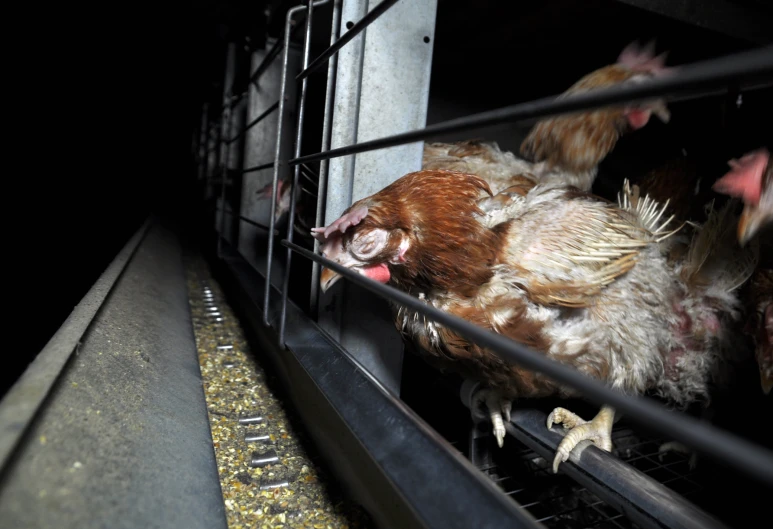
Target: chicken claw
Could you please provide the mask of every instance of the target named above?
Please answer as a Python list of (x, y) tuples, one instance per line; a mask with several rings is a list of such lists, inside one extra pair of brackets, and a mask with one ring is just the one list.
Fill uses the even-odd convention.
[(498, 446), (502, 449), (506, 433), (505, 422), (509, 422), (511, 417), (512, 401), (504, 398), (496, 390), (485, 389), (477, 392), (473, 397), (473, 409), (477, 409), (481, 402), (485, 401), (493, 427), (493, 433), (497, 441)]
[(688, 465), (690, 470), (694, 470), (697, 465), (697, 452), (696, 452), (680, 442), (675, 441), (671, 441), (661, 444), (658, 450), (659, 456), (658, 455), (659, 461), (662, 461), (666, 453), (671, 452), (678, 452), (689, 456)]
[(599, 448), (608, 452), (612, 450), (611, 432), (614, 420), (614, 409), (605, 405), (591, 421), (585, 421), (577, 415), (561, 407), (555, 408), (549, 415), (547, 419), (547, 426), (549, 430), (554, 423), (563, 425), (565, 429), (569, 430), (559, 445), (553, 464), (553, 472), (557, 473), (560, 463), (567, 461), (571, 452), (581, 440), (590, 440)]

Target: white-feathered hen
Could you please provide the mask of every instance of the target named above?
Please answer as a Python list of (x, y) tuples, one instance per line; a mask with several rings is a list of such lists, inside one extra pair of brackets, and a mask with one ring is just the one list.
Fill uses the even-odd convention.
[[(728, 209), (713, 213), (710, 226), (698, 233), (685, 257), (674, 266), (664, 257), (674, 228), (661, 214), (663, 208), (627, 187), (617, 205), (568, 186), (538, 185), (525, 179), (493, 196), (487, 183), (478, 176), (434, 169), (408, 174), (374, 195), (358, 201), (329, 227), (313, 229), (324, 256), (372, 279), (398, 287), (436, 307), (525, 344), (546, 355), (634, 395), (651, 390), (680, 406), (706, 397), (711, 379), (732, 342), (733, 323), (739, 318), (736, 290), (754, 269), (756, 255), (752, 246), (741, 251), (734, 237), (717, 236), (736, 229)], [(543, 376), (504, 362), (492, 353), (412, 311), (400, 307), (395, 318), (398, 329), (423, 349), (432, 363), (484, 382), (490, 389), (486, 401), (500, 446), (504, 437), (502, 414), (507, 420), (512, 400), (521, 397), (574, 396), (576, 392)], [(588, 423), (562, 407), (551, 412), (548, 426), (559, 422), (569, 429), (554, 460), (555, 469), (581, 440), (589, 439), (609, 451), (614, 410), (606, 406)], [(323, 292), (341, 277), (325, 268), (320, 276)]]

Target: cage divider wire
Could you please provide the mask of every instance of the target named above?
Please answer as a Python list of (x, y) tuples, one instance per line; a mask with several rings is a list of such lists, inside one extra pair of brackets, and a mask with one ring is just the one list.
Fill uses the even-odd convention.
[(236, 141), (244, 135), (247, 131), (277, 110), (279, 106), (279, 101), (277, 101), (262, 113), (245, 126), (242, 130), (233, 137), (228, 140), (228, 144)]
[[(285, 31), (284, 67), (282, 74), (280, 93), (279, 125), (277, 131), (277, 136), (272, 196), (272, 206), (270, 222), (270, 232), (273, 233), (274, 226), (275, 202), (273, 198), (277, 195), (278, 172), (280, 162), (280, 152), (282, 139), (282, 121), (284, 114), (284, 100), (286, 91), (287, 73), (287, 47), (289, 43), (289, 33), (293, 15), (305, 8), (301, 5), (288, 10)], [(374, 22), (387, 11), (386, 7), (380, 10), (378, 6), (365, 16), (355, 25), (359, 24), (358, 33)], [(270, 286), (271, 267), (273, 260), (273, 238), (269, 236), (268, 243), (267, 268), (266, 281)], [(269, 315), (268, 317), (270, 289), (265, 289), (264, 300), (264, 324), (269, 326)], [(334, 54), (357, 34), (353, 33), (350, 38), (342, 42), (338, 49), (334, 49), (330, 55)], [(313, 3), (317, 8), (327, 4), (331, 0), (321, 0)], [(291, 211), (294, 216), (294, 200), (291, 200)], [(294, 217), (290, 216), (288, 222), (294, 225)], [(304, 68), (309, 60), (304, 56)], [(284, 319), (281, 320), (280, 328), (284, 328)], [(299, 109), (299, 116), (302, 115), (302, 105)], [(307, 24), (307, 39), (310, 37)], [(286, 302), (283, 298), (283, 306), (287, 307)], [(311, 6), (309, 6), (309, 15), (311, 15)], [(390, 0), (381, 3), (386, 5)], [(306, 45), (305, 39), (304, 46), (305, 51)], [(294, 186), (292, 192), (296, 191)], [(283, 297), (287, 297), (285, 292)]]
[[(225, 213), (239, 219), (242, 222), (246, 223), (263, 230), (268, 231), (269, 227), (265, 225), (242, 215), (237, 215), (232, 211), (226, 211)], [(275, 237), (280, 235), (278, 230), (275, 230), (273, 234)], [(218, 209), (217, 211), (219, 212), (222, 210)]]
[[(277, 39), (275, 43), (255, 70), (250, 76), (249, 83), (253, 83), (257, 89), (258, 87), (257, 81), (278, 55), (280, 50), (282, 50), (283, 43), (283, 39)], [(296, 36), (302, 26), (298, 24), (292, 28), (291, 35), (291, 39)], [(321, 5), (318, 0), (315, 5), (319, 6)]]
[[(222, 145), (224, 152), (222, 164), (221, 191), (220, 198), (221, 202), (220, 223), (220, 233), (217, 239), (217, 254), (220, 259), (222, 256), (222, 242), (225, 236), (226, 189), (227, 173), (232, 142), (224, 141)], [(227, 137), (230, 137), (232, 124), (232, 112), (229, 107), (224, 117), (226, 130), (225, 133)]]
[[(285, 348), (285, 328), (291, 266), (292, 250), (287, 247), (286, 256), (286, 262), (283, 281), (280, 323), (279, 328), (279, 345)], [(308, 79), (304, 78), (301, 82), (301, 91), (299, 100), (298, 117), (296, 127), (295, 157), (299, 156), (301, 151), (306, 99), (307, 99)], [(300, 184), (299, 179), (301, 168), (300, 164), (294, 167), (290, 195), (291, 199), (288, 217), (286, 240), (292, 242), (294, 233), (296, 206), (295, 194)], [(314, 2), (308, 1), (306, 24), (302, 57), (302, 68), (306, 68), (309, 62), (313, 24), (313, 12)]]
[[(280, 86), (280, 92), (273, 172), (269, 227), (269, 235), (267, 243), (266, 270), (266, 285), (270, 287), (274, 247), (274, 237), (270, 235), (275, 232), (276, 199), (278, 188), (279, 170), (281, 166), (281, 150), (283, 139), (283, 123), (285, 115), (285, 105), (287, 82), (287, 72), (289, 65), (289, 48), (293, 18), (297, 14), (308, 9), (302, 5), (287, 10), (284, 32), (283, 57)], [(264, 288), (263, 322), (266, 327), (270, 325), (269, 309), (270, 295), (270, 288)], [(325, 4), (330, 0), (321, 0), (314, 3), (319, 7)], [(304, 50), (307, 43), (304, 42)], [(291, 204), (295, 202), (291, 199)]]
[[(335, 81), (337, 73), (337, 52), (329, 58), (326, 81), (321, 150), (323, 152), (330, 149), (332, 132), (332, 125)], [(315, 226), (321, 226), (324, 220), (325, 204), (327, 193), (327, 179), (329, 167), (329, 160), (322, 160), (319, 167), (317, 200), (315, 216)], [(310, 309), (312, 318), (316, 321), (318, 317), (319, 283), (320, 268), (319, 263), (313, 261), (312, 266), (310, 296)], [(334, 45), (338, 39), (340, 31), (341, 13), (341, 5), (343, 0), (334, 0), (332, 16), (330, 44)], [(320, 243), (315, 237), (313, 243), (313, 251), (318, 254)]]
[(306, 79), (309, 75), (320, 68), (345, 45), (374, 22), (399, 0), (383, 0), (378, 5), (368, 12), (342, 36), (334, 42), (308, 66), (304, 65), (304, 69), (296, 76), (296, 80), (299, 81)]
[(247, 168), (242, 170), (243, 175), (244, 174), (259, 171), (264, 169), (271, 168), (275, 166), (274, 162), (270, 162), (256, 166)]

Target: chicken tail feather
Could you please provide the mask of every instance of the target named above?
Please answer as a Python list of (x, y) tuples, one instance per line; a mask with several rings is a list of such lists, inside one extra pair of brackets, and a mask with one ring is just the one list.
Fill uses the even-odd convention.
[(689, 247), (681, 272), (681, 277), (690, 286), (711, 286), (727, 293), (741, 287), (753, 274), (759, 259), (759, 245), (757, 240), (742, 249), (737, 242), (736, 231), (738, 219), (733, 210), (738, 201), (732, 199), (723, 208), (715, 209), (713, 200), (707, 207), (708, 219), (695, 233)]

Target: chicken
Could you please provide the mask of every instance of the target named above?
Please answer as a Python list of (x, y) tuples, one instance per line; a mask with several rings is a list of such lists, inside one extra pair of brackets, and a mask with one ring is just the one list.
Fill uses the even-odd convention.
[[(650, 390), (681, 407), (707, 396), (710, 379), (733, 340), (731, 323), (740, 317), (735, 289), (748, 278), (755, 263), (750, 250), (732, 252), (732, 263), (716, 263), (731, 253), (706, 244), (716, 238), (707, 230), (701, 231), (679, 266), (669, 265), (662, 253), (672, 233), (659, 205), (638, 197), (629, 186), (617, 205), (567, 185), (515, 186), (496, 196), (479, 176), (432, 169), (408, 174), (372, 196), (357, 201), (328, 227), (312, 229), (325, 257), (373, 280), (395, 286), (433, 306), (508, 337), (628, 393), (637, 394)], [(574, 390), (543, 375), (505, 362), (489, 351), (403, 306), (396, 310), (396, 327), (431, 359), (431, 363), (483, 382), (489, 389), (485, 400), (500, 447), (504, 437), (502, 415), (507, 419), (512, 399), (577, 395)], [(604, 450), (610, 450), (614, 410), (605, 405), (594, 419), (587, 422), (564, 408), (556, 408), (549, 416), (548, 427), (558, 422), (568, 429), (553, 462), (554, 472), (581, 440), (589, 439)], [(321, 274), (321, 288), (325, 292), (341, 277), (325, 267)], [(733, 224), (726, 215), (719, 215), (714, 230)]]
[[(277, 183), (277, 198), (274, 218), (276, 227), (281, 226), (285, 216), (289, 213), (290, 207), (291, 183), (279, 179)], [(294, 231), (298, 234), (304, 237), (308, 237), (308, 225), (304, 218), (304, 214), (305, 210), (303, 201), (299, 199), (302, 195), (303, 189), (300, 185), (296, 195), (296, 222), (294, 226)], [(273, 189), (273, 183), (271, 182), (256, 192), (259, 198), (266, 199), (271, 199)]]
[(713, 189), (718, 192), (743, 199), (744, 206), (737, 228), (738, 241), (742, 245), (746, 245), (757, 236), (762, 240), (763, 254), (760, 267), (755, 273), (749, 285), (748, 306), (749, 317), (746, 330), (752, 337), (755, 343), (755, 354), (759, 366), (762, 389), (767, 395), (773, 387), (773, 254), (773, 246), (770, 235), (766, 233), (773, 223), (773, 164), (768, 148), (760, 148), (730, 162), (731, 171), (715, 182)]
[(773, 223), (773, 165), (768, 149), (762, 148), (744, 155), (740, 160), (733, 159), (729, 163), (731, 171), (715, 182), (713, 189), (718, 192), (743, 199), (744, 207), (738, 226), (738, 239), (741, 245), (746, 244), (753, 236)]
[[(521, 146), (521, 154), (531, 160), (516, 157), (513, 153), (501, 150), (497, 143), (470, 140), (454, 143), (425, 143), (422, 170), (450, 170), (478, 175), (488, 183), (494, 194), (512, 185), (511, 178), (515, 175), (527, 175), (535, 181), (571, 184), (586, 192), (590, 190), (597, 172), (597, 166), (611, 151), (622, 134), (645, 127), (653, 112), (664, 122), (670, 121), (670, 114), (662, 99), (654, 102), (635, 106), (607, 108), (546, 119), (536, 123)], [(633, 42), (620, 53), (617, 63), (594, 71), (581, 79), (559, 97), (565, 97), (592, 89), (603, 88), (622, 83), (636, 83), (672, 72), (673, 68), (665, 68), (665, 54), (654, 57), (654, 42), (641, 49)]]
[[(588, 112), (566, 114), (540, 121), (535, 125), (521, 145), (521, 154), (536, 164), (534, 170), (542, 182), (568, 183), (586, 191), (590, 190), (597, 173), (598, 164), (609, 154), (623, 134), (643, 128), (653, 113), (666, 124), (670, 119), (670, 113), (663, 99), (647, 103), (598, 109)], [(654, 41), (641, 49), (636, 43), (629, 44), (620, 54), (617, 63), (598, 69), (579, 80), (559, 97), (563, 98), (601, 88), (607, 88), (614, 85), (640, 83), (652, 78), (671, 74), (675, 68), (665, 68), (665, 53), (654, 57)]]
[(497, 193), (519, 182), (525, 178), (533, 183), (537, 183), (538, 177), (532, 173), (533, 169), (533, 164), (517, 157), (509, 151), (502, 151), (496, 142), (485, 142), (478, 140), (466, 140), (451, 144), (445, 143), (425, 143), (422, 164), (422, 170), (448, 170), (477, 175), (485, 180), (493, 192)]
[[(278, 179), (277, 184), (277, 195), (274, 220), (275, 218), (275, 224), (278, 225), (280, 221), (289, 210), (290, 208), (290, 204), (291, 184), (282, 179)], [(270, 199), (273, 191), (273, 182), (269, 182), (268, 184), (256, 192), (259, 198), (266, 199)], [(295, 194), (299, 196), (300, 192)]]

